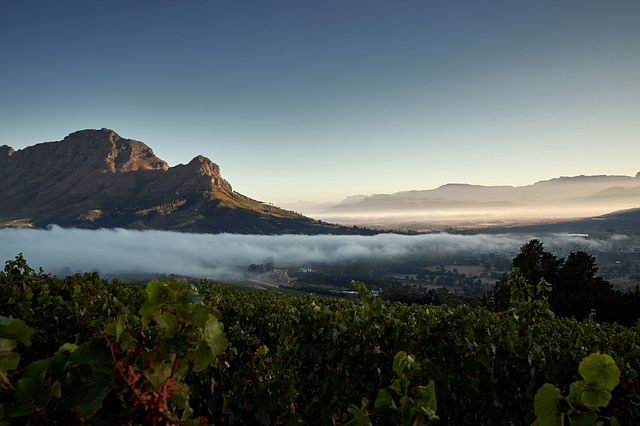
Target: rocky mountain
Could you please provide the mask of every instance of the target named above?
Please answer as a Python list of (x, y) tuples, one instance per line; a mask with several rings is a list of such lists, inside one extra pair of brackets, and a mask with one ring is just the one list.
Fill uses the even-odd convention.
[(197, 156), (187, 164), (171, 167), (155, 155), (150, 147), (139, 141), (123, 138), (110, 129), (76, 131), (61, 141), (42, 143), (17, 151), (6, 145), (0, 147), (0, 227), (16, 226), (39, 227), (55, 224), (66, 227), (92, 228), (117, 227), (136, 229), (157, 229), (213, 233), (222, 232), (272, 234), (297, 233), (328, 234), (370, 233), (366, 230), (331, 225), (252, 199), (236, 192), (221, 175), (219, 166), (204, 156)]

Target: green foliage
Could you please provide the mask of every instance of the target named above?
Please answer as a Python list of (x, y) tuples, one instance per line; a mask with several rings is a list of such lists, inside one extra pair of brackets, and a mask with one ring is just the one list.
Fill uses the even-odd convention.
[(570, 425), (588, 425), (617, 424), (615, 417), (609, 417), (600, 415), (599, 411), (608, 405), (612, 396), (612, 392), (619, 382), (620, 372), (614, 360), (608, 354), (593, 353), (581, 361), (578, 371), (582, 379), (572, 383), (567, 397), (562, 396), (560, 391), (552, 384), (546, 383), (537, 391), (534, 401), (534, 410), (536, 417), (535, 426), (563, 426), (567, 419)]
[(560, 392), (556, 387), (550, 384), (546, 383), (536, 393), (534, 401), (534, 412), (537, 418), (535, 424), (542, 426), (553, 426), (562, 424), (561, 418), (558, 409), (560, 402), (562, 399)]
[(9, 371), (17, 369), (20, 361), (20, 354), (15, 351), (20, 343), (26, 346), (31, 346), (31, 337), (34, 333), (32, 329), (27, 326), (22, 320), (0, 316), (0, 389), (4, 390), (13, 388), (8, 376)]
[(584, 405), (588, 408), (593, 409), (606, 406), (609, 402), (611, 398), (611, 392), (619, 383), (620, 372), (614, 360), (608, 355), (595, 353), (584, 359), (579, 366), (579, 374), (584, 379), (573, 383), (578, 392), (573, 392), (574, 396)]
[(388, 415), (394, 424), (407, 425), (425, 425), (440, 418), (436, 415), (437, 405), (434, 381), (430, 380), (426, 386), (411, 383), (419, 373), (421, 368), (414, 357), (403, 352), (398, 352), (394, 358), (393, 369), (396, 377), (388, 388), (379, 390), (375, 403), (376, 409)]
[(522, 319), (530, 322), (542, 317), (548, 317), (552, 314), (549, 306), (548, 297), (552, 290), (551, 285), (542, 277), (536, 285), (532, 285), (518, 269), (514, 269), (512, 273), (513, 282), (511, 285), (510, 305), (516, 320)]
[(511, 261), (515, 272), (505, 275), (483, 299), (485, 305), (495, 311), (506, 311), (511, 305), (510, 293), (514, 286), (518, 286), (518, 279), (531, 283), (547, 282), (553, 286), (546, 296), (550, 307), (556, 315), (584, 319), (595, 312), (595, 317), (600, 321), (617, 322), (632, 325), (640, 318), (640, 312), (637, 308), (640, 297), (640, 289), (624, 293), (613, 289), (612, 285), (597, 275), (596, 258), (582, 251), (572, 252), (565, 258), (557, 257), (544, 249), (544, 245), (538, 240), (534, 239), (523, 245), (519, 254)]
[[(368, 412), (367, 407), (369, 402), (366, 397), (362, 399), (361, 406), (351, 405), (347, 411), (354, 417), (345, 425), (352, 426), (369, 426), (375, 424), (391, 424), (411, 426), (419, 426), (426, 425), (433, 421), (440, 420), (436, 414), (437, 406), (434, 381), (430, 380), (426, 386), (412, 384), (413, 379), (417, 376), (421, 369), (414, 357), (403, 352), (398, 352), (394, 358), (393, 365), (393, 370), (395, 377), (391, 385), (378, 391), (374, 406), (376, 411), (372, 413)], [(373, 414), (375, 421), (370, 420)]]
[[(183, 381), (190, 373), (206, 370), (227, 347), (221, 324), (193, 285), (173, 280), (151, 281), (146, 289), (147, 297), (140, 309), (140, 318), (116, 298), (109, 295), (105, 284), (92, 275), (85, 275), (82, 283), (56, 279), (41, 272), (36, 274), (22, 262), (21, 256), (9, 263), (0, 277), (3, 293), (10, 295), (11, 306), (3, 305), (3, 312), (20, 309), (34, 326), (43, 327), (57, 316), (65, 302), (75, 304), (89, 320), (84, 329), (90, 337), (82, 344), (65, 343), (49, 357), (34, 361), (19, 370), (19, 355), (14, 351), (18, 341), (25, 346), (41, 338), (48, 343), (48, 337), (39, 335), (22, 320), (0, 317), (0, 368), (3, 392), (0, 401), (0, 418), (20, 422), (30, 419), (46, 422), (58, 418), (82, 422), (111, 418), (118, 423), (128, 419), (147, 424), (185, 422), (193, 415), (189, 403), (189, 386)], [(129, 294), (126, 287), (117, 288), (120, 283), (113, 283), (116, 294)], [(95, 306), (97, 301), (102, 301), (102, 309), (87, 313), (87, 307)], [(96, 325), (101, 323), (104, 331), (98, 332)], [(82, 292), (88, 297), (79, 297)]]
[[(105, 338), (111, 353), (115, 373), (126, 388), (125, 392), (135, 406), (143, 413), (147, 421), (152, 424), (169, 422), (177, 419), (186, 420), (192, 416), (192, 410), (189, 404), (190, 389), (184, 380), (191, 371), (198, 373), (212, 365), (216, 357), (223, 353), (227, 344), (221, 324), (206, 305), (195, 287), (187, 283), (171, 280), (153, 280), (146, 286), (147, 299), (140, 309), (140, 318), (130, 314), (120, 316), (105, 326)], [(134, 336), (139, 333), (143, 336), (138, 341)], [(145, 340), (153, 343), (146, 345)]]
[[(187, 424), (192, 423), (286, 425), (317, 424), (399, 424), (404, 417), (424, 415), (425, 423), (436, 410), (442, 424), (469, 425), (531, 424), (540, 410), (533, 405), (536, 392), (545, 382), (554, 383), (566, 395), (576, 379), (574, 372), (581, 360), (593, 352), (608, 353), (620, 369), (620, 384), (610, 391), (610, 402), (597, 413), (600, 418), (616, 418), (622, 424), (640, 424), (640, 325), (633, 327), (552, 317), (545, 308), (545, 288), (522, 281), (510, 310), (498, 313), (481, 308), (414, 305), (387, 302), (371, 295), (364, 284), (354, 284), (362, 296), (357, 300), (341, 300), (311, 296), (283, 295), (222, 287), (208, 282), (189, 283), (173, 280), (152, 281), (146, 287), (102, 280), (97, 274), (73, 275), (62, 279), (34, 270), (19, 259), (0, 273), (0, 315), (21, 322), (33, 332), (28, 339), (13, 334), (14, 348), (2, 345), (2, 354), (20, 354), (18, 365), (4, 373), (11, 386), (0, 389), (0, 402), (5, 420), (18, 424), (154, 424)], [(581, 396), (592, 389), (593, 374), (586, 372)], [(598, 401), (586, 393), (589, 404)]]
[[(186, 283), (170, 280), (161, 281), (153, 280), (147, 286), (148, 299), (140, 310), (140, 320), (143, 329), (147, 329), (152, 321), (156, 323), (157, 329), (156, 346), (162, 346), (166, 342), (168, 353), (175, 353), (182, 361), (177, 363), (177, 371), (179, 375), (186, 368), (180, 368), (181, 364), (189, 362), (196, 373), (202, 371), (212, 364), (216, 357), (224, 352), (227, 343), (225, 339), (221, 324), (204, 303), (196, 288)], [(156, 362), (163, 358), (154, 352), (153, 357)], [(176, 359), (167, 359), (169, 363), (174, 363)]]
[(369, 413), (367, 409), (368, 403), (369, 405), (369, 401), (366, 397), (361, 400), (361, 406), (351, 405), (347, 410), (353, 418), (344, 425), (348, 426), (372, 426), (372, 424)]

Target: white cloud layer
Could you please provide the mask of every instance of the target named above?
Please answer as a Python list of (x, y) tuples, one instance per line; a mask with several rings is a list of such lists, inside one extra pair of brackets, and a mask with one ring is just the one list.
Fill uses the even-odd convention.
[[(141, 231), (118, 229), (84, 230), (53, 227), (44, 230), (24, 229), (0, 229), (0, 260), (5, 261), (13, 258), (21, 251), (31, 266), (44, 268), (47, 272), (60, 273), (95, 271), (106, 274), (147, 273), (175, 274), (216, 279), (240, 278), (250, 264), (272, 259), (276, 266), (285, 265), (289, 266), (330, 263), (367, 259), (372, 260), (390, 260), (417, 255), (427, 257), (431, 255), (477, 253), (516, 255), (520, 246), (534, 236), (519, 234), (490, 235), (486, 234), (471, 235), (433, 234), (411, 236), (392, 234), (382, 234), (374, 236), (327, 236), (281, 235), (277, 236), (222, 234), (192, 234), (164, 231)], [(578, 235), (555, 234), (542, 239), (548, 249), (561, 251), (581, 249), (592, 252), (606, 250), (610, 242), (586, 239)]]

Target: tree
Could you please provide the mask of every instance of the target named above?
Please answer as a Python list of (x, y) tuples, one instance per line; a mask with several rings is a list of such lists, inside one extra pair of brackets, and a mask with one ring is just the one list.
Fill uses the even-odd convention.
[(511, 305), (510, 298), (511, 292), (516, 276), (516, 271), (530, 283), (538, 283), (542, 279), (551, 284), (550, 306), (555, 315), (584, 319), (594, 310), (599, 321), (616, 321), (631, 325), (638, 319), (637, 302), (640, 298), (640, 289), (633, 293), (622, 293), (613, 289), (612, 285), (597, 274), (598, 270), (595, 257), (583, 251), (571, 252), (566, 259), (557, 257), (544, 249), (543, 243), (536, 238), (521, 246), (520, 252), (512, 261), (514, 272), (504, 275), (484, 298), (483, 303), (492, 310), (501, 311), (508, 309)]
[(532, 239), (521, 247), (520, 252), (512, 261), (512, 266), (518, 269), (523, 276), (531, 283), (538, 283), (542, 278), (551, 283), (556, 282), (558, 278), (560, 269), (563, 265), (564, 259), (558, 258), (550, 252), (544, 250), (544, 246), (542, 242), (536, 239)]
[(618, 294), (613, 290), (612, 285), (601, 277), (595, 276), (598, 270), (595, 258), (587, 253), (582, 251), (570, 253), (559, 272), (559, 277), (555, 284), (552, 296), (552, 308), (558, 315), (575, 317), (579, 319), (585, 318), (593, 310), (600, 314), (611, 305), (617, 303)]
[[(532, 239), (521, 247), (520, 252), (512, 261), (512, 268), (517, 269), (520, 275), (529, 283), (537, 284), (542, 279), (552, 284), (558, 281), (559, 272), (564, 260), (544, 250), (544, 246), (542, 242), (536, 239)], [(508, 309), (510, 305), (511, 290), (515, 277), (513, 272), (503, 276), (500, 280), (496, 282), (493, 289), (484, 301), (491, 310), (502, 311)]]

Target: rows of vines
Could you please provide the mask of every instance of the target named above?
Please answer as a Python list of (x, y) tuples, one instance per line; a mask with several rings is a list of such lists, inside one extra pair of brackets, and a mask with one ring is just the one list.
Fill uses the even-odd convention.
[[(481, 308), (391, 304), (371, 295), (362, 283), (354, 283), (361, 296), (357, 301), (245, 291), (203, 282), (193, 283), (171, 280), (153, 281), (145, 286), (129, 285), (88, 274), (58, 278), (30, 268), (21, 256), (7, 263), (0, 277), (0, 422), (7, 424), (352, 424), (415, 424), (498, 425), (560, 424), (565, 418), (573, 424), (640, 424), (640, 323), (633, 327), (554, 317), (544, 298), (550, 288), (542, 281), (533, 287), (521, 278), (512, 289), (513, 308), (497, 314)], [(592, 353), (602, 353), (603, 360), (619, 369), (615, 380), (588, 381), (578, 366)], [(589, 399), (595, 390), (604, 392), (595, 400)]]

